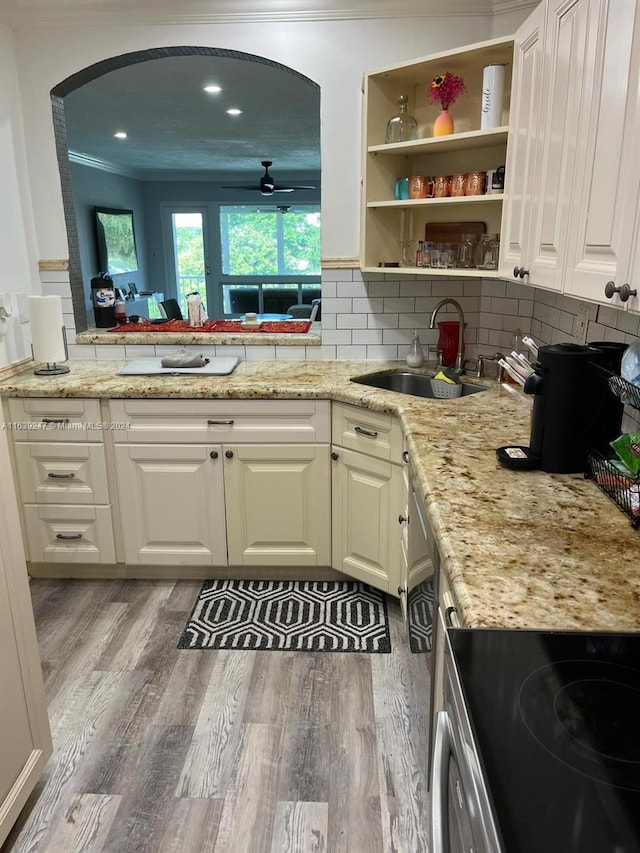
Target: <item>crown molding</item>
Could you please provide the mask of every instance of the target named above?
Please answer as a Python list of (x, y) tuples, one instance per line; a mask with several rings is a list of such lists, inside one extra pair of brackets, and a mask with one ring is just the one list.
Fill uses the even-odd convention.
[(493, 0), (492, 5), (492, 14), (494, 15), (505, 14), (510, 12), (527, 11), (531, 11), (539, 4), (539, 0)]
[(237, 10), (237, 0), (183, 0), (178, 9), (172, 0), (140, 0), (123, 11), (121, 3), (116, 0), (100, 0), (90, 4), (76, 0), (4, 0), (0, 19), (15, 28), (72, 25), (119, 25), (255, 23), (302, 22), (366, 19), (422, 18), (437, 16), (491, 16), (495, 3), (507, 7), (523, 0), (423, 0), (346, 0), (290, 0), (287, 9), (283, 10), (281, 0), (245, 0), (242, 11)]
[(70, 150), (68, 154), (69, 161), (75, 163), (91, 168), (97, 169), (122, 176), (137, 179), (141, 179), (143, 174), (134, 169), (124, 167), (122, 165), (103, 160)]

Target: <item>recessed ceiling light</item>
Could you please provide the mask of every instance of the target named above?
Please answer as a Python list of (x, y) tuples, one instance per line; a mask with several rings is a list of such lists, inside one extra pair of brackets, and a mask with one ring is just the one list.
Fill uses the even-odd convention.
[(227, 114), (234, 116), (241, 115), (243, 111), (237, 108), (229, 108), (231, 109), (226, 110)]
[(122, 131), (121, 131), (114, 133), (114, 137), (120, 139), (126, 139), (127, 137), (127, 133)]
[(206, 85), (208, 86), (203, 87), (204, 91), (208, 93), (215, 94), (219, 93), (223, 90), (220, 86), (216, 85)]

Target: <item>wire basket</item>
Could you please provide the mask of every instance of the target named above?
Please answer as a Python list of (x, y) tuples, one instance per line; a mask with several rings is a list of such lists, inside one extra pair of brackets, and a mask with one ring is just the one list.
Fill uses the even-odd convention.
[(432, 392), (435, 398), (444, 399), (452, 399), (460, 397), (462, 394), (462, 384), (452, 384), (441, 379), (431, 378), (431, 386)]
[(635, 477), (627, 476), (620, 471), (611, 461), (596, 451), (591, 451), (588, 455), (588, 468), (586, 476), (590, 477), (629, 518), (634, 529), (640, 528), (640, 473)]
[(607, 381), (610, 391), (625, 404), (640, 410), (640, 387), (633, 384), (599, 364), (592, 362), (592, 368)]

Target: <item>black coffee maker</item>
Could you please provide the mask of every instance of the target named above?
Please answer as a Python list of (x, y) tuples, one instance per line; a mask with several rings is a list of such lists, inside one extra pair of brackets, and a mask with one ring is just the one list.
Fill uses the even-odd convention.
[(552, 473), (576, 473), (586, 471), (588, 452), (593, 449), (607, 451), (609, 442), (620, 435), (623, 410), (622, 402), (609, 390), (607, 371), (619, 373), (620, 360), (626, 345), (618, 344), (589, 344), (585, 346), (568, 343), (540, 347), (533, 374), (529, 376), (524, 386), (524, 392), (534, 396), (529, 447), (500, 448), (497, 452), (499, 461), (506, 466), (516, 468), (536, 468)]

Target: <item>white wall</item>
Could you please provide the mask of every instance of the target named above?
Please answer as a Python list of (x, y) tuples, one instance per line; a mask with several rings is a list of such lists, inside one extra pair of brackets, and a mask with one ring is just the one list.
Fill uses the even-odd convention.
[(0, 23), (0, 181), (3, 211), (0, 233), (0, 291), (12, 315), (6, 321), (0, 320), (0, 367), (27, 357), (28, 340), (26, 334), (28, 327), (21, 323), (18, 314), (18, 293), (39, 292), (38, 255), (27, 172), (23, 127), (14, 44), (14, 33)]
[(262, 56), (287, 65), (316, 81), (321, 86), (322, 137), (323, 257), (357, 257), (359, 244), (359, 215), (361, 115), (361, 85), (363, 72), (491, 37), (491, 21), (489, 16), (345, 21), (186, 25), (143, 27), (54, 27), (25, 29), (16, 33), (16, 46), (29, 166), (30, 180), (40, 257), (66, 258), (68, 253), (50, 107), (50, 89), (73, 73), (110, 56), (159, 46), (192, 45), (236, 49)]

